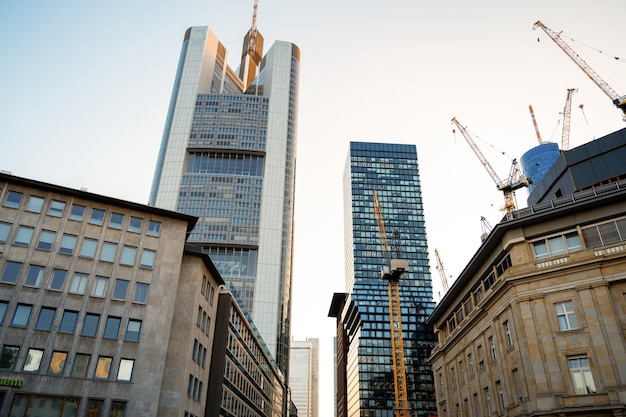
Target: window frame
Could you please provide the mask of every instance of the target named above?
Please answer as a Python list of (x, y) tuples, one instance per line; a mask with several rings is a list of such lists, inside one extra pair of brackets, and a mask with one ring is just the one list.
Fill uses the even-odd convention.
[[(42, 230), (39, 235), (38, 241), (36, 247), (36, 249), (47, 251), (51, 251), (54, 245), (54, 243), (56, 239), (56, 234), (58, 234), (54, 231), (46, 230)], [(42, 240), (44, 236), (50, 236), (51, 234), (51, 240)]]
[(5, 207), (18, 209), (20, 206), (24, 196), (24, 194), (20, 192), (9, 190), (5, 198), (3, 205)]
[[(567, 301), (558, 302), (554, 303), (555, 312), (560, 332), (561, 331), (566, 331), (575, 330), (579, 329), (579, 325), (572, 299)], [(559, 312), (559, 308), (563, 309)]]
[(63, 216), (66, 205), (67, 204), (63, 201), (57, 200), (51, 200), (51, 202), (47, 212), (48, 215), (54, 217), (61, 217)]
[(15, 285), (19, 279), (23, 268), (23, 263), (14, 261), (7, 261), (4, 268), (2, 275), (0, 278), (0, 282)]
[[(52, 307), (42, 306), (39, 311), (35, 324), (34, 329), (39, 330), (47, 331), (51, 331), (55, 320), (56, 316), (57, 309)], [(46, 317), (43, 316), (44, 312), (46, 312)]]

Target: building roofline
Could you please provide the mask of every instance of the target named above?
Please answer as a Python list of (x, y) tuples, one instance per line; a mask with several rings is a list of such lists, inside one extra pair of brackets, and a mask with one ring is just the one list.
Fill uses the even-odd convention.
[(347, 298), (347, 293), (334, 293), (333, 296), (328, 314), (328, 317), (335, 317), (333, 318), (339, 317), (343, 306)]
[(431, 325), (456, 302), (456, 298), (466, 291), (466, 286), (475, 275), (479, 272), (486, 258), (501, 246), (503, 236), (510, 230), (548, 221), (556, 216), (561, 217), (622, 201), (626, 201), (626, 180), (620, 181), (576, 193), (534, 205), (530, 207), (518, 210), (512, 213), (511, 220), (504, 217), (502, 221), (496, 225), (454, 282), (452, 286), (425, 322)]
[(26, 178), (20, 177), (4, 172), (0, 172), (0, 181), (4, 181), (21, 185), (23, 186), (36, 188), (44, 190), (100, 202), (106, 204), (113, 204), (124, 208), (147, 212), (153, 214), (180, 220), (187, 222), (187, 232), (189, 233), (194, 228), (198, 218), (190, 215), (147, 205), (89, 192), (85, 190), (80, 190)]
[(225, 283), (221, 275), (212, 261), (210, 257), (207, 253), (203, 252), (201, 247), (190, 244), (185, 244), (184, 249), (184, 254), (189, 256), (193, 256), (200, 257), (203, 261), (209, 270), (209, 271), (214, 278), (218, 285), (224, 285)]

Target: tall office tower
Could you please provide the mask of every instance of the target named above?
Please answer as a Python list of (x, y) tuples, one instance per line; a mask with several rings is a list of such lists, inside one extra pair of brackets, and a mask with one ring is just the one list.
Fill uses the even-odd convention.
[(400, 235), (401, 258), (409, 260), (409, 271), (404, 273), (399, 283), (408, 398), (412, 416), (426, 416), (436, 413), (432, 370), (427, 361), (435, 339), (432, 330), (423, 323), (434, 307), (421, 191), (416, 147), (412, 145), (351, 142), (344, 175), (344, 219), (347, 299), (341, 308), (342, 324), (346, 336), (341, 344), (346, 362), (345, 376), (347, 399), (347, 415), (393, 417), (395, 403), (387, 281), (381, 280), (381, 269), (385, 262), (374, 211), (373, 190), (377, 193), (390, 243), (392, 232), (397, 231)]
[(290, 373), (289, 386), (291, 390), (291, 398), (298, 411), (298, 417), (319, 417), (319, 339), (315, 338), (308, 338), (303, 341), (292, 340), (291, 344), (290, 365), (289, 369)]
[(293, 222), (300, 51), (294, 44), (277, 40), (263, 57), (263, 38), (254, 28), (245, 35), (240, 71), (235, 71), (227, 65), (227, 50), (207, 27), (191, 27), (185, 34), (179, 63), (152, 186), (149, 204), (200, 217), (188, 241), (202, 247), (210, 256), (224, 279), (235, 289), (277, 363), (287, 376), (290, 334)]

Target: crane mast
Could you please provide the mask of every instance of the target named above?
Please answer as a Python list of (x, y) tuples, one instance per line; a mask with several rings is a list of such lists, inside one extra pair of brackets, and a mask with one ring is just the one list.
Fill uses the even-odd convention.
[(561, 35), (546, 26), (540, 21), (536, 21), (532, 29), (540, 28), (559, 46), (561, 50), (567, 54), (570, 59), (572, 59), (585, 74), (611, 99), (615, 106), (622, 110), (623, 114), (623, 120), (626, 121), (626, 95), (621, 96), (610, 87), (607, 82), (602, 79), (560, 36)]
[(376, 190), (373, 190), (374, 210), (381, 242), (381, 247), (385, 260), (381, 277), (388, 281), (388, 290), (392, 355), (392, 364), (394, 380), (395, 402), (395, 417), (410, 417), (410, 410), (409, 406), (402, 329), (401, 304), (399, 286), (399, 280), (402, 274), (408, 270), (408, 260), (394, 259), (392, 255), (399, 255), (400, 247), (398, 242), (400, 233), (394, 231), (394, 248), (397, 253), (390, 253), (382, 211)]
[(252, 58), (256, 53), (256, 44), (258, 35), (258, 31), (256, 22), (257, 18), (258, 0), (255, 0), (254, 3), (252, 20), (248, 45), (248, 53)]
[(570, 128), (571, 120), (571, 107), (572, 97), (573, 93), (577, 91), (574, 87), (567, 90), (566, 100), (563, 112), (563, 118), (562, 139), (561, 150), (565, 151), (569, 149)]
[(506, 181), (502, 181), (495, 172), (495, 171), (475, 143), (467, 130), (460, 124), (456, 118), (452, 118), (452, 123), (457, 127), (472, 149), (495, 183), (498, 189), (503, 192), (505, 202), (504, 203), (503, 211), (507, 212), (507, 217), (510, 217), (511, 213), (516, 210), (515, 199), (515, 190), (529, 185), (528, 181), (524, 175), (521, 175), (517, 160), (513, 159), (508, 178)]
[(444, 292), (447, 292), (449, 289), (448, 283), (443, 264), (440, 257), (439, 253), (437, 249), (435, 249), (435, 253), (437, 262), (437, 268), (439, 272), (441, 279)]
[(542, 140), (537, 123), (533, 109), (532, 105), (529, 105), (529, 109), (533, 123), (537, 138), (538, 141), (541, 145)]

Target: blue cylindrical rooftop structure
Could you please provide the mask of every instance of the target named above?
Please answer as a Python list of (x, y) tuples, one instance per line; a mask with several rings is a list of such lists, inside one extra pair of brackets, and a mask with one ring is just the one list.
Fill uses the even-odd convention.
[(530, 182), (529, 188), (529, 192), (533, 191), (535, 184), (539, 183), (554, 163), (560, 157), (560, 152), (557, 144), (552, 142), (543, 142), (538, 146), (532, 148), (523, 154), (520, 161), (522, 171)]

